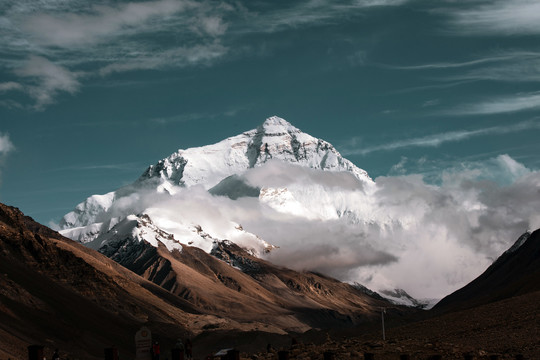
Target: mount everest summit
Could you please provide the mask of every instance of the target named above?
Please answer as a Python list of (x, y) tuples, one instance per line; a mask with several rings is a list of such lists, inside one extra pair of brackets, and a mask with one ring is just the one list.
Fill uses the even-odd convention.
[[(229, 138), (215, 144), (178, 151), (152, 165), (132, 184), (103, 195), (92, 195), (60, 220), (61, 234), (102, 252), (112, 243), (128, 238), (147, 242), (157, 247), (160, 242), (170, 251), (182, 249), (182, 245), (198, 246), (209, 254), (219, 241), (228, 240), (256, 255), (289, 266), (289, 259), (280, 262), (280, 252), (300, 254), (298, 246), (304, 249), (304, 255), (309, 254), (311, 230), (329, 238), (336, 236), (332, 227), (349, 227), (347, 236), (362, 250), (351, 256), (344, 265), (349, 268), (351, 262), (371, 265), (390, 260), (392, 256), (367, 243), (353, 225), (360, 222), (367, 223), (377, 214), (367, 214), (372, 209), (365, 205), (375, 185), (367, 173), (342, 156), (330, 143), (302, 132), (284, 119), (275, 116), (269, 118), (257, 128)], [(309, 258), (293, 260), (299, 269), (324, 271), (335, 267), (333, 262), (341, 262), (341, 255), (330, 248), (327, 253), (317, 254), (319, 265), (308, 264)], [(291, 223), (308, 231), (302, 234), (290, 229)]]
[[(328, 172), (353, 187), (362, 188), (373, 184), (367, 173), (342, 157), (332, 145), (327, 142), (304, 133), (280, 117), (270, 117), (258, 128), (224, 140), (216, 144), (179, 151), (151, 166), (133, 184), (104, 195), (93, 195), (62, 218), (60, 225), (62, 234), (89, 246), (98, 249), (113, 238), (128, 232), (157, 246), (157, 240), (171, 249), (181, 249), (181, 243), (197, 246), (210, 253), (215, 240), (228, 239), (259, 254), (273, 247), (256, 235), (244, 230), (235, 220), (219, 214), (211, 219), (200, 219), (209, 215), (211, 209), (202, 210), (202, 214), (194, 213), (193, 209), (186, 209), (187, 205), (192, 205), (193, 197), (184, 195), (185, 191), (201, 196), (198, 202), (211, 207), (219, 206), (205, 193), (236, 199), (246, 197), (258, 198), (258, 202), (278, 213), (312, 219), (338, 218), (345, 213), (327, 203), (315, 210), (309, 203), (311, 195), (309, 190), (301, 189), (287, 178), (299, 175), (300, 179), (312, 176), (321, 171)], [(160, 237), (155, 227), (141, 231), (141, 217), (143, 213), (154, 220), (158, 227), (169, 232), (171, 236), (167, 238)], [(252, 169), (266, 167), (272, 174), (268, 177), (265, 169), (248, 173)], [(179, 198), (178, 209), (169, 202)], [(204, 222), (207, 233), (201, 230)], [(290, 189), (282, 185), (294, 185)], [(184, 216), (173, 215), (171, 211)]]
[[(490, 253), (479, 257), (475, 246), (465, 243), (464, 239), (479, 237), (492, 238), (488, 230), (465, 232), (483, 220), (485, 205), (480, 197), (470, 192), (465, 198), (460, 188), (443, 189), (425, 184), (419, 177), (371, 179), (367, 173), (342, 156), (330, 143), (306, 134), (283, 119), (274, 116), (269, 118), (260, 126), (212, 145), (180, 150), (150, 166), (132, 184), (103, 195), (93, 195), (63, 217), (59, 225), (63, 235), (105, 253), (114, 253), (115, 258), (136, 256), (137, 243), (142, 242), (174, 252), (182, 252), (185, 246), (196, 247), (210, 254), (225, 240), (238, 246), (254, 256), (292, 269), (314, 271), (353, 283), (357, 282), (383, 294), (407, 294), (394, 289), (402, 288), (416, 298), (420, 289), (420, 297), (440, 298), (464, 284), (489, 265)], [(495, 255), (507, 244), (496, 243), (488, 248)], [(410, 297), (386, 296), (411, 304)]]

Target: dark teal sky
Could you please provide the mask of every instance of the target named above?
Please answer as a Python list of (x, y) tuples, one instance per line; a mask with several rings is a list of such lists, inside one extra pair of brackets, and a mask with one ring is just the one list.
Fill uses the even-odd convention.
[(281, 116), (305, 132), (330, 142), (345, 156), (374, 177), (418, 173), (436, 183), (444, 170), (485, 165), (504, 153), (530, 170), (539, 170), (540, 100), (540, 5), (532, 0), (478, 1), (367, 0), (347, 1), (208, 1), (194, 2), (171, 0), (141, 2), (64, 0), (10, 1), (0, 3), (0, 201), (18, 207), (42, 223), (57, 220), (89, 195), (108, 192), (135, 180), (147, 166), (181, 148), (206, 145), (255, 127), (272, 115)]

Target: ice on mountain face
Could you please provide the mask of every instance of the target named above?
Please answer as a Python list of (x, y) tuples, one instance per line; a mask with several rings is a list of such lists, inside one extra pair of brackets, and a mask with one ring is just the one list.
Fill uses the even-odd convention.
[(59, 231), (62, 235), (83, 244), (87, 244), (93, 242), (99, 235), (112, 229), (121, 219), (116, 217), (105, 220), (105, 222), (99, 222), (80, 227), (70, 228), (63, 230)]
[(292, 193), (286, 188), (263, 188), (260, 192), (259, 198), (261, 202), (267, 205), (276, 211), (285, 214), (302, 217), (310, 220), (318, 218), (317, 214), (313, 213), (295, 199)]
[(408, 294), (405, 290), (401, 289), (395, 289), (391, 290), (381, 290), (380, 293), (382, 296), (394, 304), (399, 305), (418, 308), (419, 309), (429, 310), (436, 304), (437, 300), (431, 299), (427, 299), (419, 300), (414, 298)]
[(160, 242), (170, 251), (176, 250), (181, 251), (182, 247), (179, 241), (174, 238), (174, 235), (168, 233), (155, 226), (148, 215), (144, 214), (141, 215), (129, 215), (106, 232), (101, 234), (94, 240), (86, 245), (99, 251), (104, 252), (107, 247), (111, 247), (118, 248), (114, 244), (121, 242), (125, 242), (126, 240), (139, 242), (144, 241), (157, 248)]
[[(182, 245), (194, 246), (210, 253), (215, 246), (216, 242), (225, 241), (209, 234), (199, 225), (191, 223), (174, 222), (164, 217), (154, 219), (147, 214), (135, 215), (131, 214), (114, 226), (108, 231), (101, 234), (91, 242), (84, 245), (104, 253), (117, 252), (120, 247), (143, 241), (157, 248), (161, 242), (169, 251), (182, 251)], [(254, 255), (258, 256), (262, 253), (269, 251), (274, 247), (246, 231), (238, 224), (231, 224), (231, 232), (236, 232), (236, 236), (231, 236), (235, 243), (244, 248)], [(123, 252), (129, 252), (125, 248)]]
[(65, 215), (60, 222), (60, 228), (65, 229), (85, 226), (96, 222), (97, 217), (107, 211), (110, 207), (115, 199), (116, 193), (114, 192), (110, 192), (103, 195), (93, 195), (91, 196), (83, 202), (77, 205), (73, 211)]

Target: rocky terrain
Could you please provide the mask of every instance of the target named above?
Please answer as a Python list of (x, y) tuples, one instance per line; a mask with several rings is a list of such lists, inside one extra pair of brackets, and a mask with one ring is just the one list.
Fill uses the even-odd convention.
[(335, 359), (365, 359), (364, 354), (369, 353), (374, 354), (374, 359), (398, 360), (403, 355), (409, 355), (409, 359), (417, 359), (421, 360), (436, 359), (435, 355), (439, 355), (443, 359), (465, 359), (466, 354), (471, 359), (516, 359), (520, 355), (529, 360), (540, 359), (540, 310), (538, 305), (540, 300), (540, 291), (523, 295), (467, 310), (451, 313), (422, 320), (415, 319), (406, 325), (392, 325), (392, 318), (387, 319), (389, 327), (386, 331), (386, 341), (382, 340), (381, 325), (377, 328), (374, 323), (371, 327), (357, 329), (353, 332), (330, 332), (327, 338), (321, 341), (307, 338), (296, 345), (282, 344), (271, 353), (261, 352), (254, 355), (246, 353), (242, 355), (246, 358), (259, 359), (277, 359), (277, 350), (288, 350), (291, 359), (322, 359), (325, 352), (333, 353)]

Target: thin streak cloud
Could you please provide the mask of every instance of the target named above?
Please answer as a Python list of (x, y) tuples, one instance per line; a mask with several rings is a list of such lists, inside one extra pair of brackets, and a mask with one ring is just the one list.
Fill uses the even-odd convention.
[(450, 21), (451, 31), (469, 37), (471, 33), (481, 35), (493, 35), (540, 34), (540, 4), (538, 1), (524, 0), (499, 0), (492, 2), (485, 3), (476, 6), (458, 10), (450, 9), (445, 9), (445, 13), (450, 13), (451, 19)]
[(451, 71), (453, 69), (460, 70), (455, 74), (438, 78), (442, 81), (475, 81), (484, 80), (513, 82), (517, 81), (524, 82), (535, 82), (540, 81), (540, 52), (535, 51), (507, 50), (509, 51), (461, 62), (456, 62), (436, 63), (404, 66), (390, 65), (378, 65), (381, 67), (396, 70), (414, 71), (447, 70)]
[[(350, 146), (341, 152), (345, 155), (366, 155), (370, 153), (381, 151), (392, 151), (405, 148), (420, 147), (437, 147), (445, 143), (461, 141), (480, 136), (497, 135), (519, 132), (527, 130), (535, 130), (540, 129), (540, 122), (536, 120), (518, 123), (514, 125), (506, 126), (498, 126), (474, 130), (470, 130), (454, 131), (397, 141), (375, 146), (360, 148), (352, 148)], [(356, 142), (353, 139), (352, 143)]]
[(456, 62), (438, 63), (415, 65), (405, 66), (387, 65), (385, 64), (379, 65), (385, 68), (400, 70), (421, 70), (438, 69), (459, 68), (468, 67), (488, 63), (501, 61), (515, 58), (515, 55), (507, 54), (509, 55), (504, 55), (482, 58), (468, 61), (460, 62)]
[(403, 5), (411, 0), (370, 0), (348, 1), (311, 0), (299, 5), (266, 14), (257, 15), (255, 22), (248, 25), (247, 31), (276, 32), (289, 28), (318, 25), (334, 21), (337, 19), (348, 16), (354, 11), (375, 7), (398, 6)]
[(475, 104), (460, 107), (459, 109), (450, 110), (443, 113), (445, 115), (487, 115), (518, 112), (523, 111), (540, 109), (540, 93), (529, 93), (527, 94), (520, 94), (513, 96), (503, 97)]

